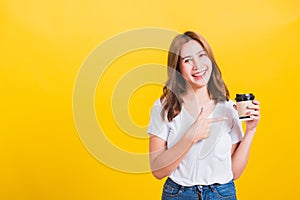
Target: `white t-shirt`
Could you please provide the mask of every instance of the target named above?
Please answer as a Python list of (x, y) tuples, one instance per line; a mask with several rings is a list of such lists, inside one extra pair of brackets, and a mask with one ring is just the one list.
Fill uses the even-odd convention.
[[(193, 145), (185, 157), (179, 165), (169, 176), (174, 181), (179, 184), (184, 186), (203, 185), (207, 185), (217, 183), (223, 184), (229, 182), (233, 177), (231, 166), (231, 151), (232, 145), (240, 141), (244, 134), (242, 129), (242, 125), (238, 117), (237, 112), (233, 107), (233, 103), (231, 100), (223, 103), (218, 103), (209, 118), (226, 117), (228, 118), (226, 120), (212, 123), (210, 135), (207, 139), (202, 140)], [(182, 106), (181, 112), (169, 123), (166, 117), (162, 120), (161, 115), (162, 105), (159, 99), (157, 100), (152, 108), (150, 122), (148, 129), (148, 133), (161, 138), (167, 142), (167, 148), (169, 148), (176, 144), (195, 120)]]

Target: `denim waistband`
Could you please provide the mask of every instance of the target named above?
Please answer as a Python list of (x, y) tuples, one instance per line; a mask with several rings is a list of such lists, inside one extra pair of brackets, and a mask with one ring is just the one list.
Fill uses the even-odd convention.
[(170, 178), (168, 178), (165, 183), (164, 185), (162, 197), (163, 200), (174, 199), (187, 199), (192, 196), (196, 199), (205, 199), (205, 200), (209, 199), (213, 200), (217, 199), (236, 200), (236, 193), (235, 186), (233, 180), (230, 181), (224, 184), (215, 183), (210, 185), (205, 185), (183, 186), (175, 182)]
[[(183, 186), (175, 182), (170, 178), (168, 177), (166, 182), (169, 184), (173, 184), (172, 185), (186, 189), (211, 189), (218, 186), (223, 185), (219, 183), (216, 183), (208, 185), (201, 185), (187, 186)], [(224, 184), (228, 184), (234, 181), (232, 180), (227, 183)]]

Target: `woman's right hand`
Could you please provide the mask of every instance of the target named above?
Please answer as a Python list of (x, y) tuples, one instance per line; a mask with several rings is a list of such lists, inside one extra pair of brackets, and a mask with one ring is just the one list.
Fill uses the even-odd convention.
[(227, 118), (226, 117), (218, 118), (206, 118), (208, 117), (208, 113), (204, 111), (203, 107), (200, 112), (195, 121), (190, 128), (191, 130), (186, 133), (188, 134), (187, 136), (193, 144), (196, 143), (201, 140), (208, 138), (210, 134), (210, 131), (211, 123), (222, 121), (226, 120)]

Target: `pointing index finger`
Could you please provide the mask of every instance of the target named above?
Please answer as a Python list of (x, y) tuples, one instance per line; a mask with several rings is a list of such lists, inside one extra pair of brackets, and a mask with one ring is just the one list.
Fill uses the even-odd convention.
[(211, 122), (217, 122), (224, 121), (228, 119), (227, 117), (221, 117), (217, 118), (212, 118), (208, 120)]

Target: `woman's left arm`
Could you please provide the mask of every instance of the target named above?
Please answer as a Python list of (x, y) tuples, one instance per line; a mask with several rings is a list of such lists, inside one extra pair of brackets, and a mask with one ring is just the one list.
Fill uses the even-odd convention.
[(255, 134), (257, 125), (258, 125), (260, 118), (260, 105), (259, 101), (255, 100), (253, 100), (252, 105), (248, 106), (249, 112), (250, 115), (253, 120), (248, 121), (244, 122), (246, 123), (246, 130), (245, 135), (242, 140), (238, 143), (232, 145), (232, 170), (234, 179), (238, 179), (240, 177), (244, 170), (248, 162), (249, 154), (250, 154), (250, 150), (253, 138)]

